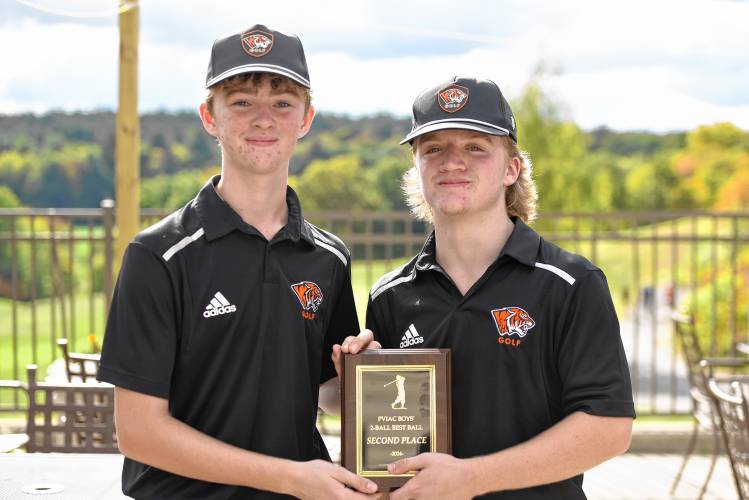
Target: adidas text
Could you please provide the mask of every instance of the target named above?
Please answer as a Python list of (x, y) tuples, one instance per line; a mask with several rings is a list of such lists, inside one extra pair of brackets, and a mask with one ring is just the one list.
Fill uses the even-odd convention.
[(404, 348), (423, 343), (424, 340), (422, 336), (421, 337), (412, 323), (405, 332), (403, 336), (400, 344), (400, 348)]
[(408, 347), (414, 345), (423, 343), (423, 337), (417, 337), (419, 338), (414, 338), (403, 340), (400, 344), (400, 348)]
[(235, 305), (231, 304), (221, 292), (216, 292), (210, 302), (206, 307), (202, 315), (206, 318), (236, 312), (237, 309)]
[(236, 312), (236, 305), (230, 305), (228, 306), (224, 306), (204, 311), (203, 316), (207, 318), (223, 314), (227, 314), (229, 313)]

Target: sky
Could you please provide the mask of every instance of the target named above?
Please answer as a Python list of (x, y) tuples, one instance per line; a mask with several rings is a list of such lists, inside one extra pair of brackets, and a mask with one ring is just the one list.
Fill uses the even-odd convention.
[[(508, 1), (504, 0), (305, 0), (253, 2), (237, 0), (140, 0), (139, 112), (195, 110), (206, 94), (203, 86), (211, 45), (216, 38), (244, 30), (257, 23), (299, 35), (304, 45), (313, 89), (313, 103), (318, 110), (354, 116), (383, 113), (409, 117), (412, 101), (420, 91), (458, 75), (493, 79), (510, 100), (519, 96), (529, 81), (537, 81), (562, 108), (564, 116), (586, 129), (604, 126), (617, 130), (676, 131), (727, 120), (749, 130), (749, 0)], [(0, 0), (0, 114), (115, 109), (117, 104), (118, 40), (117, 0)]]

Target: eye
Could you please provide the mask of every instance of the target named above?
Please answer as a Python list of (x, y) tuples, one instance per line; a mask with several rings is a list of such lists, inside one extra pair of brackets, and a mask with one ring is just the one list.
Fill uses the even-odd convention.
[(250, 106), (250, 102), (242, 99), (238, 99), (230, 104), (234, 107), (246, 107)]
[(279, 108), (287, 108), (292, 106), (292, 104), (286, 101), (279, 101), (275, 103), (275, 106)]
[(484, 150), (484, 148), (476, 144), (472, 144), (467, 147), (467, 150), (472, 151), (479, 152), (483, 152)]
[(438, 152), (442, 149), (437, 146), (428, 146), (424, 148), (424, 154), (433, 154)]

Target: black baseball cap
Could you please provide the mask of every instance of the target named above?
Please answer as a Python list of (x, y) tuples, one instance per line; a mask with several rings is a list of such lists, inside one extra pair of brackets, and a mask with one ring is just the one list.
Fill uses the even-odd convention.
[(412, 130), (399, 144), (411, 143), (417, 137), (437, 130), (452, 129), (473, 130), (492, 135), (509, 136), (517, 143), (517, 131), (514, 117), (510, 107), (497, 85), (493, 81), (473, 78), (455, 77), (451, 80), (424, 91), (415, 99), (413, 107)]
[(297, 36), (270, 29), (263, 25), (257, 24), (246, 30), (217, 40), (213, 43), (206, 79), (206, 89), (225, 79), (242, 73), (261, 72), (278, 74), (288, 77), (308, 89), (311, 88), (306, 60), (302, 44)]

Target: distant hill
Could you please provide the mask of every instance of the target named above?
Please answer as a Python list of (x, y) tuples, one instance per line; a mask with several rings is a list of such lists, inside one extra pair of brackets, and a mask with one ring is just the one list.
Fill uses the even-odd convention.
[[(115, 114), (108, 111), (71, 113), (53, 112), (42, 115), (0, 115), (0, 184), (9, 187), (25, 206), (97, 207), (100, 199), (114, 196)], [(382, 156), (399, 150), (398, 141), (410, 128), (409, 120), (380, 115), (357, 118), (319, 113), (309, 134), (300, 142), (291, 165), (291, 174), (301, 173), (314, 160), (330, 158), (337, 155), (356, 153), (367, 167)], [(220, 155), (215, 140), (204, 131), (196, 112), (167, 113), (149, 113), (141, 116), (141, 175), (142, 179), (220, 165)]]
[[(514, 106), (531, 121), (522, 124), (521, 146), (530, 150), (543, 210), (611, 210), (707, 207), (720, 202), (720, 207), (743, 206), (742, 191), (721, 190), (728, 177), (703, 190), (699, 175), (710, 162), (729, 161), (727, 173), (743, 180), (743, 156), (737, 157), (749, 135), (729, 124), (702, 127), (694, 131), (659, 134), (643, 131), (619, 132), (601, 128), (585, 132), (574, 125), (523, 101)], [(41, 115), (0, 115), (0, 206), (63, 207), (97, 207), (102, 199), (114, 197), (115, 114), (109, 111), (69, 113), (53, 112)], [(385, 114), (359, 117), (319, 113), (308, 136), (300, 140), (290, 166), (291, 184), (302, 191), (310, 207), (353, 206), (385, 208), (403, 207), (399, 184), (400, 174), (412, 163), (407, 149), (397, 144), (410, 128), (410, 120)], [(141, 153), (142, 202), (144, 206), (173, 207), (182, 204), (220, 164), (219, 148), (214, 139), (204, 131), (196, 111), (149, 113), (141, 117)], [(717, 149), (699, 147), (699, 143), (722, 145)]]

